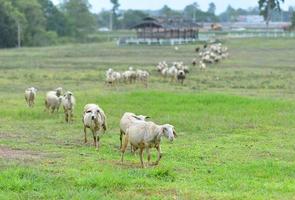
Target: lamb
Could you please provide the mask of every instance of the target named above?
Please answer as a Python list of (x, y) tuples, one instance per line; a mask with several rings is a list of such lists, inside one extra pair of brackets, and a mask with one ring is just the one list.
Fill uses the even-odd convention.
[(61, 96), (57, 96), (57, 91), (50, 91), (46, 93), (45, 102), (45, 111), (47, 110), (49, 112), (51, 108), (51, 113), (54, 113), (55, 109), (58, 112), (62, 99), (62, 97)]
[(35, 103), (36, 93), (37, 93), (37, 89), (33, 87), (29, 87), (31, 88), (27, 88), (25, 91), (25, 99), (29, 107), (33, 107)]
[(106, 130), (106, 117), (104, 112), (98, 105), (94, 104), (87, 104), (86, 106), (85, 104), (82, 121), (84, 126), (84, 142), (87, 143), (87, 134), (86, 129), (88, 128), (92, 131), (94, 143), (95, 148), (98, 149), (99, 145), (99, 141), (100, 139), (98, 133), (99, 131), (103, 130), (103, 134)]
[(65, 117), (65, 121), (68, 122), (73, 121), (73, 112), (75, 104), (75, 99), (72, 93), (73, 92), (67, 91), (64, 95), (62, 99), (62, 103), (64, 111)]
[[(127, 128), (128, 128), (134, 123), (138, 121), (144, 121), (150, 117), (142, 115), (136, 115), (133, 113), (129, 112), (125, 112), (122, 117), (120, 121), (120, 150), (122, 147), (122, 141), (123, 135), (125, 135)], [(132, 145), (131, 147), (131, 152), (132, 150)]]
[(177, 75), (177, 79), (183, 86), (183, 83), (186, 77), (185, 71), (183, 70), (178, 70)]
[(162, 155), (160, 144), (162, 136), (164, 136), (170, 140), (171, 142), (175, 139), (176, 135), (176, 133), (173, 126), (169, 124), (159, 125), (156, 124), (152, 122), (139, 121), (130, 126), (126, 131), (126, 135), (124, 139), (124, 142), (121, 149), (121, 162), (123, 163), (124, 154), (126, 149), (129, 142), (132, 144), (136, 151), (139, 147), (140, 151), (140, 157), (141, 167), (144, 168), (145, 166), (143, 162), (143, 150), (146, 149), (148, 154), (148, 165), (151, 157), (150, 152), (150, 148), (154, 147), (157, 149), (158, 153), (158, 158), (155, 163), (157, 165), (161, 159)]

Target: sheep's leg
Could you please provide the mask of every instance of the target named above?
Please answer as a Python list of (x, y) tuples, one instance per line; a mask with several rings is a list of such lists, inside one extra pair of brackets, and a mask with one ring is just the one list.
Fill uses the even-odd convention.
[(124, 132), (120, 129), (120, 150), (122, 147), (122, 141)]
[(140, 149), (140, 155), (139, 153), (140, 157), (141, 167), (144, 168), (145, 168), (145, 166), (143, 162), (143, 150), (145, 149), (141, 148)]
[(96, 131), (93, 131), (93, 135), (94, 145), (96, 149), (98, 149), (97, 142), (97, 135)]
[(150, 152), (150, 148), (147, 148), (147, 153), (148, 165), (150, 164), (151, 156)]
[(159, 144), (156, 148), (158, 152), (158, 158), (155, 163), (155, 165), (158, 165), (159, 162), (162, 157), (162, 154), (160, 145)]
[(73, 117), (73, 112), (71, 110), (70, 114), (70, 118), (71, 122), (75, 121), (73, 119), (74, 115)]
[(87, 137), (86, 130), (86, 126), (84, 126), (84, 143), (87, 143)]
[(128, 137), (129, 136), (125, 135), (124, 142), (121, 149), (121, 163), (123, 163), (123, 160), (124, 154), (126, 150), (128, 143)]

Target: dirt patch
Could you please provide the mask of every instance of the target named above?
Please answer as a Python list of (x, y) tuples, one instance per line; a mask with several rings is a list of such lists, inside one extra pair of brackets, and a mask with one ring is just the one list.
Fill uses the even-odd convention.
[(46, 155), (43, 153), (31, 151), (27, 150), (13, 149), (6, 147), (4, 147), (0, 146), (0, 158), (8, 159), (19, 160), (33, 160), (40, 159)]

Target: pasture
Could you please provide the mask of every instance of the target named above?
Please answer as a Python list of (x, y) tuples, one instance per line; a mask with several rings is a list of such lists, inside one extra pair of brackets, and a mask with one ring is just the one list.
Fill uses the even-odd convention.
[[(195, 45), (179, 46), (179, 52), (170, 46), (132, 46), (118, 47), (113, 43), (71, 45), (41, 48), (29, 48), (0, 50), (0, 199), (294, 199), (295, 193), (295, 134), (295, 104), (293, 100), (295, 95), (295, 67), (294, 63), (295, 39), (240, 39), (224, 41), (229, 48), (230, 58), (219, 64), (210, 66), (204, 71), (192, 67), (184, 86), (163, 80), (155, 70), (155, 65), (160, 61), (183, 61), (189, 65), (196, 55), (194, 51)], [(164, 154), (159, 166), (150, 166), (145, 169), (140, 168), (139, 157), (127, 151), (124, 163), (120, 164), (119, 139), (119, 120), (125, 111), (151, 116), (151, 120), (160, 124), (169, 123), (175, 126), (178, 137), (172, 144), (163, 138), (162, 150)], [(108, 131), (101, 139), (101, 146), (97, 152), (92, 145), (91, 134), (88, 130), (88, 144), (84, 144), (82, 118), (83, 106), (88, 103), (97, 103), (103, 108), (108, 118)], [(43, 111), (45, 92), (60, 86), (74, 93), (77, 103), (72, 124), (65, 124), (62, 108), (58, 114), (49, 114)], [(129, 85), (122, 84), (116, 87), (109, 87), (104, 84), (106, 70), (110, 67), (119, 71), (127, 70), (130, 65), (134, 67), (148, 70), (152, 75), (147, 89), (141, 84)], [(36, 106), (32, 109), (28, 108), (24, 99), (24, 89), (31, 86), (38, 87)], [(156, 160), (156, 150), (152, 150), (152, 160)]]

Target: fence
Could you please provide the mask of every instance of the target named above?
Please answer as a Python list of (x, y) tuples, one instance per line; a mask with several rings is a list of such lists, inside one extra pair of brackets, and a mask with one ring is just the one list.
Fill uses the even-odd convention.
[(234, 38), (295, 38), (295, 32), (274, 31), (218, 31), (214, 32), (208, 31), (210, 32), (199, 32), (199, 40), (201, 41), (205, 41), (209, 40), (213, 38), (221, 39)]

